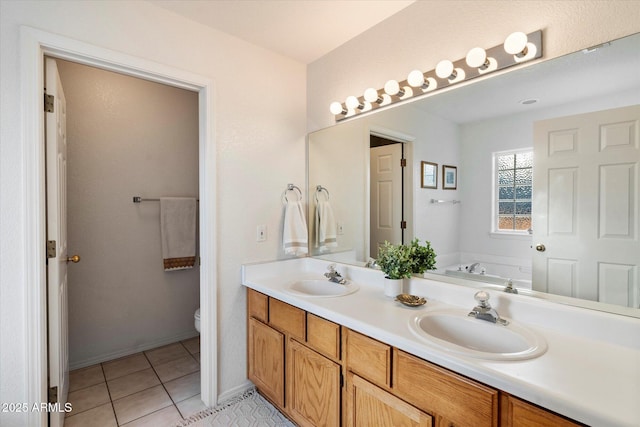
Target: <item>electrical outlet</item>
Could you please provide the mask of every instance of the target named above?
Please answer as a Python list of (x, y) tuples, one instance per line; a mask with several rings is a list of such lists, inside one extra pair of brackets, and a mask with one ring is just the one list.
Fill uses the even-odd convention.
[(267, 229), (266, 225), (258, 225), (257, 228), (256, 241), (258, 242), (262, 242), (267, 240)]
[(341, 222), (337, 222), (337, 227), (336, 225), (337, 230), (337, 234), (339, 235), (343, 235), (344, 234), (343, 223)]

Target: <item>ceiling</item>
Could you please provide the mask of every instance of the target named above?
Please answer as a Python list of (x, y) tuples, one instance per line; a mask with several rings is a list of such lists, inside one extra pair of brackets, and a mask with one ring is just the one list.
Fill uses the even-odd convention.
[(305, 64), (310, 63), (413, 3), (416, 0), (147, 0), (151, 3), (197, 22), (232, 35), (251, 43), (276, 52)]

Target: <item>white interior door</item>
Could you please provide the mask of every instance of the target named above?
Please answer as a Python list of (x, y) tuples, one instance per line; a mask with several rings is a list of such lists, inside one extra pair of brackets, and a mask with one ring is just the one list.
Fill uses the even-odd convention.
[[(53, 403), (58, 402), (58, 408), (64, 408), (67, 399), (69, 378), (67, 310), (67, 264), (68, 260), (67, 241), (67, 188), (66, 184), (67, 164), (66, 113), (66, 103), (55, 59), (45, 58), (45, 83), (47, 96), (53, 96), (53, 112), (47, 111), (45, 115), (47, 212), (48, 261), (47, 266), (48, 310), (48, 354), (49, 362), (48, 371), (49, 388), (57, 391), (57, 399), (52, 399)], [(50, 411), (49, 424), (52, 427), (64, 426), (64, 411)], [(50, 249), (52, 241), (55, 241), (55, 257)]]
[(377, 257), (379, 247), (386, 241), (396, 244), (402, 243), (402, 231), (401, 227), (402, 215), (402, 176), (403, 170), (401, 166), (402, 152), (402, 143), (398, 143), (370, 148), (370, 257)]
[(535, 165), (533, 187), (533, 235), (534, 239), (533, 276), (534, 290), (631, 307), (640, 307), (640, 281), (639, 200), (640, 124), (640, 105), (628, 107), (542, 121), (534, 124), (534, 147)]

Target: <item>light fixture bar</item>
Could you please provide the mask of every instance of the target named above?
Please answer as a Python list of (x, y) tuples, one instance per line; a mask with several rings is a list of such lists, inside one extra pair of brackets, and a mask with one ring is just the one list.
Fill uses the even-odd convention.
[[(424, 82), (431, 82), (418, 87), (411, 87), (415, 80), (416, 76), (398, 82), (399, 89), (403, 95), (393, 96), (386, 96), (384, 88), (377, 90), (378, 102), (368, 101), (374, 98), (372, 93), (358, 97), (351, 96), (349, 104), (334, 101), (332, 111), (337, 122), (404, 101), (429, 94), (452, 85), (466, 81), (542, 57), (542, 31), (539, 30), (526, 35), (526, 48), (517, 54), (507, 53), (505, 44), (501, 44), (486, 50), (487, 65), (490, 61), (494, 66), (483, 65), (479, 67), (473, 67), (468, 65), (466, 57), (453, 62), (453, 71), (451, 75), (443, 78), (438, 76), (435, 69), (424, 73)], [(508, 42), (513, 39), (512, 35), (507, 38)], [(412, 88), (405, 93), (403, 88)], [(368, 93), (376, 90), (369, 88)], [(338, 105), (343, 108), (338, 111)], [(353, 98), (357, 98), (357, 105)], [(359, 108), (352, 108), (355, 104)]]

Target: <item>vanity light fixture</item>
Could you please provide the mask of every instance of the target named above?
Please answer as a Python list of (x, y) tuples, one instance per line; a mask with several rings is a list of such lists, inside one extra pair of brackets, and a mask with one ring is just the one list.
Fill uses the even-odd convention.
[(490, 66), (490, 62), (487, 58), (486, 52), (483, 48), (475, 47), (470, 50), (467, 54), (465, 59), (468, 66), (473, 68), (477, 68), (481, 70), (486, 70)]
[(454, 65), (451, 61), (447, 60), (442, 60), (437, 64), (436, 69), (436, 74), (439, 78), (443, 79), (447, 79), (451, 81), (455, 80), (457, 76), (457, 71)]
[(434, 70), (423, 72), (419, 70), (412, 70), (405, 81), (388, 80), (383, 89), (368, 88), (361, 97), (350, 96), (343, 104), (336, 102), (331, 104), (330, 109), (337, 122), (349, 118), (390, 105), (420, 96), (425, 96), (446, 87), (535, 59), (542, 57), (542, 30), (527, 34), (519, 32), (513, 33), (506, 38), (504, 44), (498, 45), (488, 49), (477, 47), (470, 50), (464, 58), (454, 62), (447, 60), (440, 61)]
[(522, 32), (514, 32), (505, 39), (504, 48), (506, 52), (519, 58), (526, 56), (528, 52), (527, 46), (528, 38), (526, 34)]
[(342, 104), (338, 102), (334, 102), (330, 104), (330, 112), (335, 115), (345, 115), (348, 113), (347, 109), (343, 108)]
[(419, 70), (414, 70), (409, 73), (407, 80), (408, 84), (412, 87), (418, 87), (424, 90), (430, 86), (430, 82), (425, 80), (424, 74)]
[(368, 88), (364, 93), (364, 100), (370, 103), (381, 104), (384, 102), (384, 98), (379, 95), (377, 90), (373, 88)]
[(395, 80), (390, 80), (385, 83), (384, 88), (385, 93), (391, 96), (403, 97), (405, 95), (405, 91), (404, 88), (400, 87), (399, 83)]
[(365, 105), (359, 101), (357, 97), (353, 96), (348, 96), (345, 102), (346, 107), (350, 109), (356, 109), (363, 110), (365, 107)]

